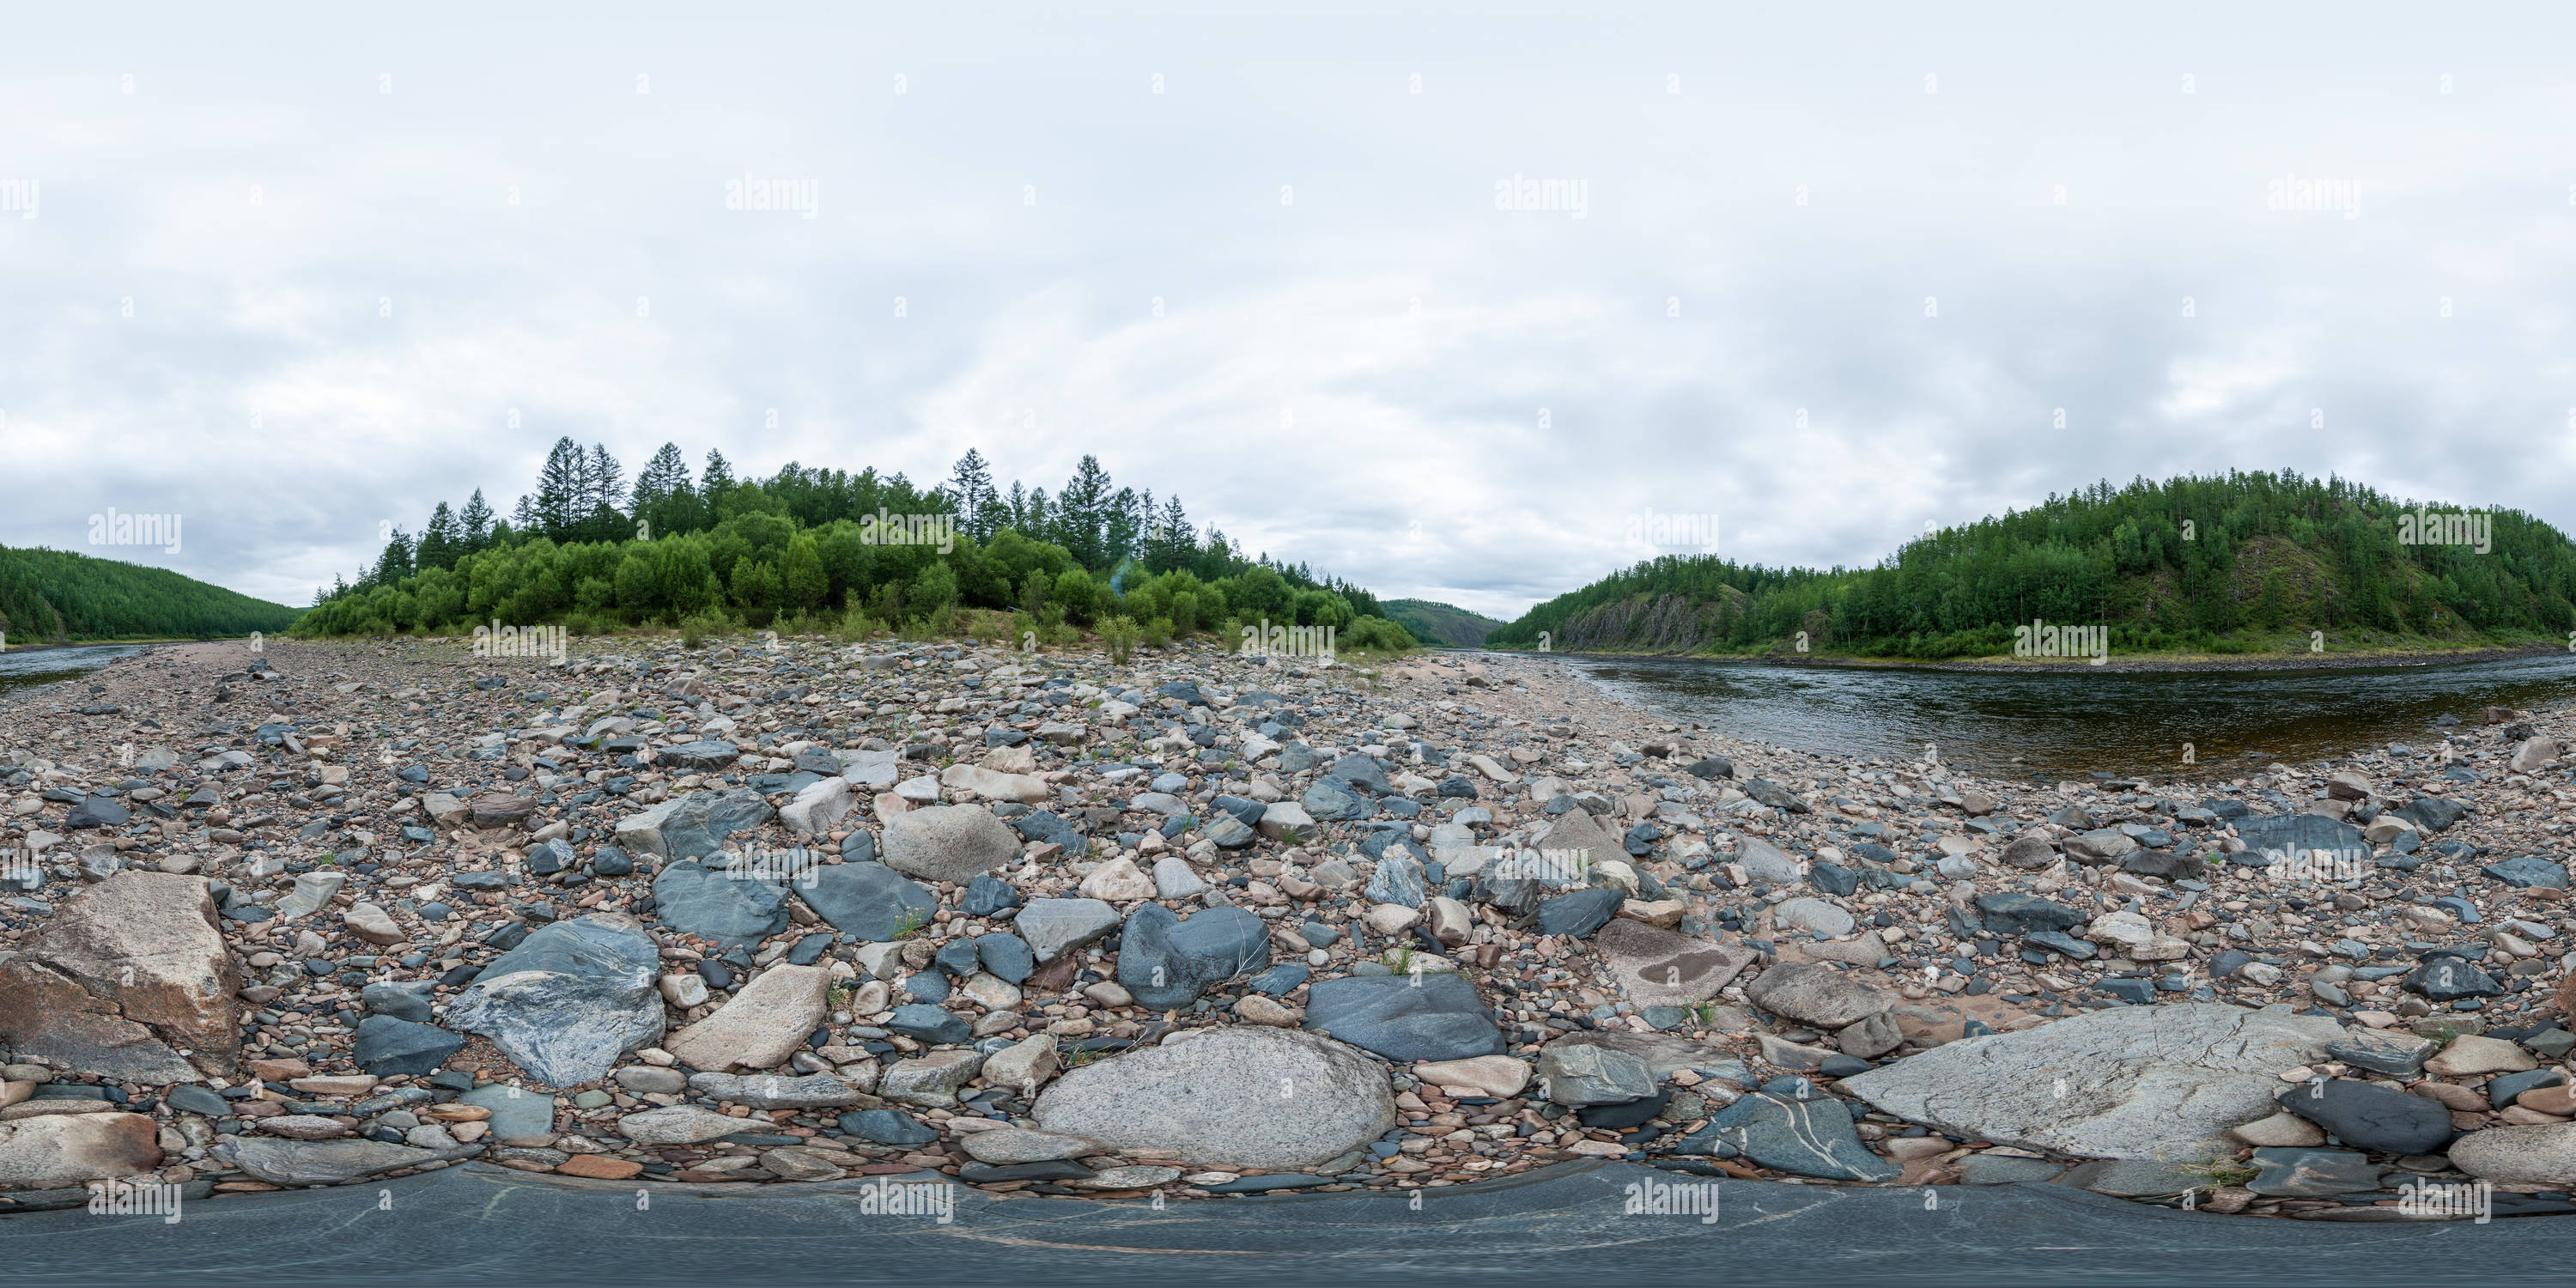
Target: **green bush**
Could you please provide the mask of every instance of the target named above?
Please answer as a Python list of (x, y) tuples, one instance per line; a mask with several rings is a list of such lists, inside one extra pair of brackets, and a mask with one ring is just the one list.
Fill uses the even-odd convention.
[(1126, 664), (1130, 659), (1141, 634), (1136, 622), (1123, 615), (1106, 618), (1100, 625), (1100, 631), (1113, 663)]

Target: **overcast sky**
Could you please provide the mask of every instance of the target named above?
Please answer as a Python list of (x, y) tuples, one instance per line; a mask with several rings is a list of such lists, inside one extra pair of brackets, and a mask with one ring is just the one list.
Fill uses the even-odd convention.
[[(18, 11), (0, 56), (0, 540), (144, 561), (292, 605), (477, 486), (506, 513), (558, 435), (605, 443), (631, 473), (665, 440), (763, 476), (789, 460), (937, 479), (972, 445), (1002, 479), (1058, 488), (1082, 453), (1262, 550), (1397, 596), (1437, 598), (1505, 618), (1647, 555), (1643, 515), (1716, 516), (1719, 553), (1768, 564), (1870, 564), (1913, 534), (2109, 479), (2250, 468), (2342, 473), (2405, 497), (2519, 507), (2576, 530), (2576, 21), (2566, 5), (2394, 9), (2367, 5), (2065, 6), (1085, 6), (688, 6), (437, 5), (433, 22), (341, 7)], [(181, 550), (90, 547), (90, 516), (109, 510), (183, 515)], [(776, 180), (798, 210), (727, 209), (745, 180)], [(1543, 206), (1500, 210), (1497, 185), (1520, 178)]]

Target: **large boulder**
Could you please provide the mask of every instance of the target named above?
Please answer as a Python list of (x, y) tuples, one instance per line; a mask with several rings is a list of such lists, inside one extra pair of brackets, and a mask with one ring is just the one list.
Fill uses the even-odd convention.
[(2342, 1037), (2341, 1025), (2323, 1017), (2246, 1010), (2216, 1002), (2116, 1008), (2067, 1018), (2035, 1029), (1963, 1039), (1841, 1081), (1843, 1087), (1887, 1112), (1961, 1137), (2086, 1157), (2188, 1161), (2230, 1149), (2225, 1131), (2273, 1114), (2282, 1070), (2324, 1059), (2326, 1045)]
[(2367, 862), (2373, 849), (2358, 827), (2320, 815), (2305, 814), (2249, 816), (2236, 819), (2234, 825), (2249, 854), (2259, 853), (2266, 865), (2296, 858), (2313, 864), (2314, 856)]
[(654, 806), (642, 814), (619, 820), (616, 826), (617, 844), (630, 852), (649, 854), (668, 859), (700, 858), (720, 852), (727, 836), (767, 823), (775, 813), (757, 791), (745, 788), (721, 792), (699, 792)]
[(1902, 999), (1878, 993), (1844, 976), (1830, 966), (1813, 963), (1779, 965), (1766, 970), (1746, 988), (1746, 998), (1771, 1013), (1824, 1029), (1839, 1029), (1901, 1003)]
[(714, 1013), (672, 1035), (662, 1048), (691, 1068), (720, 1073), (736, 1066), (757, 1069), (776, 1067), (802, 1046), (824, 1018), (832, 975), (825, 968), (775, 964), (754, 979)]
[(435, 1149), (356, 1139), (302, 1141), (245, 1136), (223, 1137), (210, 1151), (217, 1160), (232, 1165), (257, 1180), (277, 1185), (306, 1186), (347, 1183), (390, 1171), (469, 1157), (482, 1151), (480, 1144)]
[(72, 897), (12, 955), (0, 955), (0, 1048), (126, 1082), (159, 1085), (233, 1071), (238, 1039), (233, 998), (242, 983), (238, 967), (226, 950), (206, 880), (196, 876), (124, 870)]
[(1374, 977), (1350, 977), (1314, 983), (1309, 989), (1306, 1026), (1394, 1061), (1449, 1060), (1504, 1053), (1504, 1038), (1489, 1009), (1466, 978), (1451, 972)]
[(1270, 965), (1269, 928), (1261, 919), (1245, 909), (1230, 906), (1206, 909), (1184, 920), (1160, 904), (1143, 903), (1128, 916), (1121, 934), (1116, 977), (1140, 1006), (1158, 1010), (1188, 1007), (1210, 988), (1233, 977), (1260, 971)]
[(66, 1189), (92, 1181), (130, 1177), (157, 1169), (163, 1159), (153, 1118), (142, 1114), (111, 1112), (107, 1113), (47, 1115), (0, 1122), (0, 1190)]
[(488, 1037), (521, 1069), (548, 1086), (570, 1086), (605, 1078), (623, 1053), (654, 1043), (664, 1033), (665, 1009), (655, 988), (658, 949), (636, 919), (624, 913), (595, 913), (538, 928), (507, 954), (489, 964), (448, 1009), (448, 1026)]
[(1634, 920), (1618, 919), (1601, 928), (1592, 941), (1606, 958), (1613, 977), (1637, 1006), (1679, 1006), (1703, 1002), (1716, 995), (1761, 956), (1751, 948), (1732, 947), (1653, 927)]
[(1050, 962), (1064, 952), (1092, 943), (1120, 926), (1120, 916), (1112, 905), (1099, 899), (1040, 899), (1030, 900), (1011, 924), (1032, 949), (1038, 963)]
[(921, 808), (886, 817), (883, 829), (884, 862), (899, 872), (929, 880), (966, 884), (976, 876), (1013, 862), (1021, 852), (1017, 835), (987, 808), (976, 804)]
[(1094, 1139), (1112, 1149), (1166, 1149), (1195, 1165), (1286, 1171), (1319, 1166), (1363, 1148), (1396, 1125), (1389, 1081), (1380, 1067), (1342, 1044), (1311, 1034), (1253, 1025), (1175, 1031), (1156, 1046), (1130, 1051), (1063, 1074), (1040, 1095), (1033, 1110), (1037, 1124), (1046, 1131)]
[(792, 832), (801, 836), (810, 836), (829, 831), (852, 811), (853, 801), (849, 783), (841, 777), (820, 779), (802, 789), (779, 813), (780, 822)]
[(893, 941), (928, 925), (938, 910), (933, 892), (878, 862), (858, 862), (820, 867), (801, 877), (798, 892), (803, 902), (835, 929), (869, 941)]
[(2493, 1126), (2469, 1133), (2452, 1142), (2448, 1153), (2453, 1166), (2469, 1175), (2493, 1182), (2544, 1185), (2555, 1187), (2576, 1184), (2576, 1124), (2545, 1124)]

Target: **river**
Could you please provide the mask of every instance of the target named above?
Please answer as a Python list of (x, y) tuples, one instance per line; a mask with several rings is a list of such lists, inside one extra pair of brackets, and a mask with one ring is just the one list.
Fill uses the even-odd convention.
[(107, 644), (33, 650), (13, 650), (0, 652), (0, 696), (18, 690), (75, 678), (95, 670), (116, 659), (141, 651), (140, 646)]
[(2233, 777), (2272, 761), (2314, 761), (2392, 742), (2436, 742), (2435, 718), (2449, 713), (2474, 730), (2489, 704), (2530, 710), (2576, 697), (2576, 654), (2374, 668), (2256, 671), (1998, 673), (1898, 668), (1787, 666), (1708, 659), (1564, 657), (1562, 661), (1625, 699), (1734, 737), (1793, 749), (1862, 757), (1916, 759), (1933, 745), (1944, 762), (1987, 776), (2056, 780), (2094, 771), (2174, 777)]

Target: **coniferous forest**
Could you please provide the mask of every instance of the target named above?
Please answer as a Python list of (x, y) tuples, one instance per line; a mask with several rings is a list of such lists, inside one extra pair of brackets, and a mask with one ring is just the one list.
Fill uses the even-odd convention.
[(708, 632), (730, 628), (951, 633), (970, 609), (1012, 614), (1014, 626), (1063, 640), (1082, 627), (1152, 641), (1258, 623), (1335, 626), (1342, 647), (1399, 648), (1412, 643), (1367, 590), (1263, 556), (1248, 557), (1216, 527), (1196, 528), (1179, 498), (1116, 485), (1092, 455), (1055, 494), (1014, 483), (1003, 493), (981, 453), (970, 449), (944, 484), (924, 488), (897, 474), (785, 465), (767, 479), (740, 478), (721, 452), (710, 452), (695, 476), (676, 444), (665, 444), (628, 484), (621, 465), (602, 445), (585, 450), (566, 437), (551, 450), (535, 488), (502, 517), (477, 489), (460, 510), (440, 501), (417, 534), (396, 529), (371, 570), (320, 592), (297, 631), (313, 635), (464, 630), (493, 619), (511, 625), (561, 623), (580, 633), (659, 623)]
[(250, 632), (281, 633), (296, 621), (300, 610), (262, 601), (167, 570), (49, 549), (0, 547), (0, 631), (12, 646), (94, 639), (244, 636)]
[[(1550, 648), (1584, 651), (1785, 652), (1803, 631), (1810, 651), (1870, 657), (1935, 659), (2009, 654), (2016, 624), (2107, 624), (2115, 650), (2229, 653), (2305, 649), (2313, 631), (2343, 646), (2476, 646), (2535, 642), (2576, 629), (2576, 544), (2526, 513), (2398, 501), (2363, 485), (2287, 471), (2097, 485), (2032, 508), (1925, 535), (1871, 568), (1816, 570), (1749, 566), (1714, 557), (1658, 557), (1541, 604), (1487, 638), (1489, 648), (1535, 648), (1545, 632)], [(2424, 511), (2486, 517), (2489, 549), (2421, 542), (2408, 515)]]

